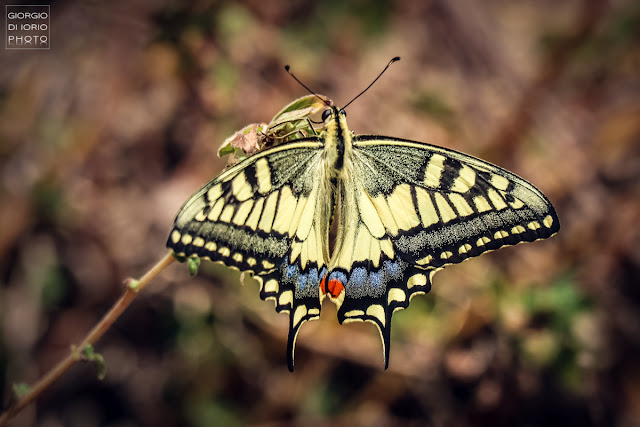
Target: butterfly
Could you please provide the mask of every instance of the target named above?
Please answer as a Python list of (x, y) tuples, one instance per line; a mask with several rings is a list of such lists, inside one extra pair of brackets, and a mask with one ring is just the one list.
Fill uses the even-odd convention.
[[(389, 363), (391, 320), (394, 311), (407, 308), (413, 295), (429, 292), (434, 273), (444, 267), (508, 245), (548, 238), (559, 230), (558, 217), (551, 203), (536, 187), (507, 170), (460, 152), (420, 142), (376, 135), (356, 135), (348, 129), (345, 110), (329, 105), (322, 115), (324, 125), (319, 133), (279, 144), (255, 153), (218, 175), (189, 198), (177, 214), (167, 245), (180, 260), (192, 257), (210, 259), (252, 274), (259, 283), (261, 299), (274, 301), (276, 311), (289, 313), (289, 331), (287, 349), (288, 369), (293, 372), (295, 342), (301, 325), (320, 316), (322, 302), (326, 297), (338, 306), (338, 322), (369, 321), (378, 327), (382, 341), (385, 370)], [(331, 245), (329, 233), (332, 226), (337, 228), (335, 241)]]

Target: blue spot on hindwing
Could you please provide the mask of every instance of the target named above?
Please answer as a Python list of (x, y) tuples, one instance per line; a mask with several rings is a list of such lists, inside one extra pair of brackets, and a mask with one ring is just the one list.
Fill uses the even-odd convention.
[(379, 271), (374, 271), (369, 273), (369, 283), (375, 288), (379, 288), (383, 281), (383, 274), (381, 270), (377, 270)]
[(329, 281), (334, 280), (339, 280), (342, 284), (346, 284), (347, 283), (347, 279), (346, 274), (340, 271), (332, 271), (332, 272), (329, 277)]
[(400, 264), (396, 261), (394, 262), (390, 260), (384, 261), (383, 268), (386, 276), (395, 279), (399, 278), (401, 274)]
[(308, 274), (299, 273), (301, 274), (298, 275), (298, 286), (300, 290), (304, 290), (305, 286), (306, 287), (308, 276)]
[(298, 266), (295, 264), (291, 265), (287, 265), (286, 267), (286, 271), (285, 276), (287, 279), (291, 279), (295, 278), (298, 274)]
[(320, 279), (318, 273), (318, 269), (314, 267), (315, 268), (311, 268), (308, 274), (308, 280), (311, 285), (315, 287), (319, 285), (320, 281)]
[(368, 276), (366, 268), (362, 267), (355, 267), (351, 272), (349, 279), (349, 284), (355, 286), (362, 286), (366, 284), (367, 280), (367, 276)]

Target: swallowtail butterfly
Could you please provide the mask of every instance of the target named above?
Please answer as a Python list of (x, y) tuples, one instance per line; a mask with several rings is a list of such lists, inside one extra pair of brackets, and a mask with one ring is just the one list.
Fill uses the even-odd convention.
[[(327, 297), (338, 306), (338, 322), (368, 321), (378, 326), (382, 339), (385, 368), (389, 362), (391, 317), (396, 310), (407, 308), (412, 296), (430, 291), (433, 274), (444, 267), (508, 245), (548, 238), (559, 230), (558, 217), (549, 200), (529, 182), (504, 169), (466, 154), (420, 142), (375, 135), (355, 135), (349, 130), (344, 110), (331, 106), (323, 112), (324, 125), (318, 134), (279, 144), (256, 153), (223, 172), (192, 195), (178, 212), (167, 245), (177, 256), (210, 259), (252, 274), (260, 284), (260, 298), (274, 300), (276, 312), (289, 312), (290, 324), (287, 352), (289, 370), (293, 371), (295, 341), (302, 323), (319, 317), (323, 299)], [(329, 232), (334, 220), (337, 226), (336, 244), (330, 245)]]

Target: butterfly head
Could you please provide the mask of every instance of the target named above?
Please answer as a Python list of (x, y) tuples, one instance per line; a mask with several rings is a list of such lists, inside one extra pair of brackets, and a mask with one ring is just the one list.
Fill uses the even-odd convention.
[(338, 118), (342, 116), (346, 118), (346, 113), (345, 109), (340, 109), (340, 111), (337, 107), (333, 106), (330, 106), (332, 107), (326, 109), (322, 114), (322, 120), (325, 124), (326, 125), (331, 121), (338, 120)]

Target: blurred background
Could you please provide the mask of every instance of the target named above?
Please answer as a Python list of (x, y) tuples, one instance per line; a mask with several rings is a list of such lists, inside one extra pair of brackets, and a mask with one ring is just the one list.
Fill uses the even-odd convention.
[(17, 418), (12, 425), (61, 426), (357, 425), (500, 426), (640, 426), (640, 64), (640, 3), (632, 0), (510, 1), (506, 0), (306, 1), (297, 0), (89, 2), (62, 0), (51, 3), (51, 50), (1, 50), (0, 57), (0, 403), (5, 409), (12, 399), (12, 383), (35, 381), (85, 335), (122, 293), (124, 278), (140, 276), (166, 253), (165, 242), (176, 211), (191, 193), (222, 170), (225, 161), (215, 155), (222, 140), (249, 123), (269, 121), (285, 104), (307, 93), (282, 69), (286, 63), (305, 84), (342, 106), (368, 85), (392, 56), (402, 57), (367, 94), (349, 107), (349, 124), (356, 133), (381, 134), (438, 144), (497, 163), (536, 184), (554, 204), (561, 221), (561, 233), (550, 239), (498, 251), (437, 273), (431, 294), (414, 298), (409, 308), (394, 315), (390, 367), (384, 371), (379, 334), (372, 324), (338, 325), (334, 306), (326, 301), (320, 321), (305, 324), (297, 340), (296, 373), (288, 373), (285, 358), (288, 317), (259, 299), (257, 283), (223, 267), (204, 262), (197, 277), (190, 278), (185, 265), (173, 264), (148, 286), (97, 345), (108, 366), (105, 380), (97, 380), (95, 365), (78, 363)]

